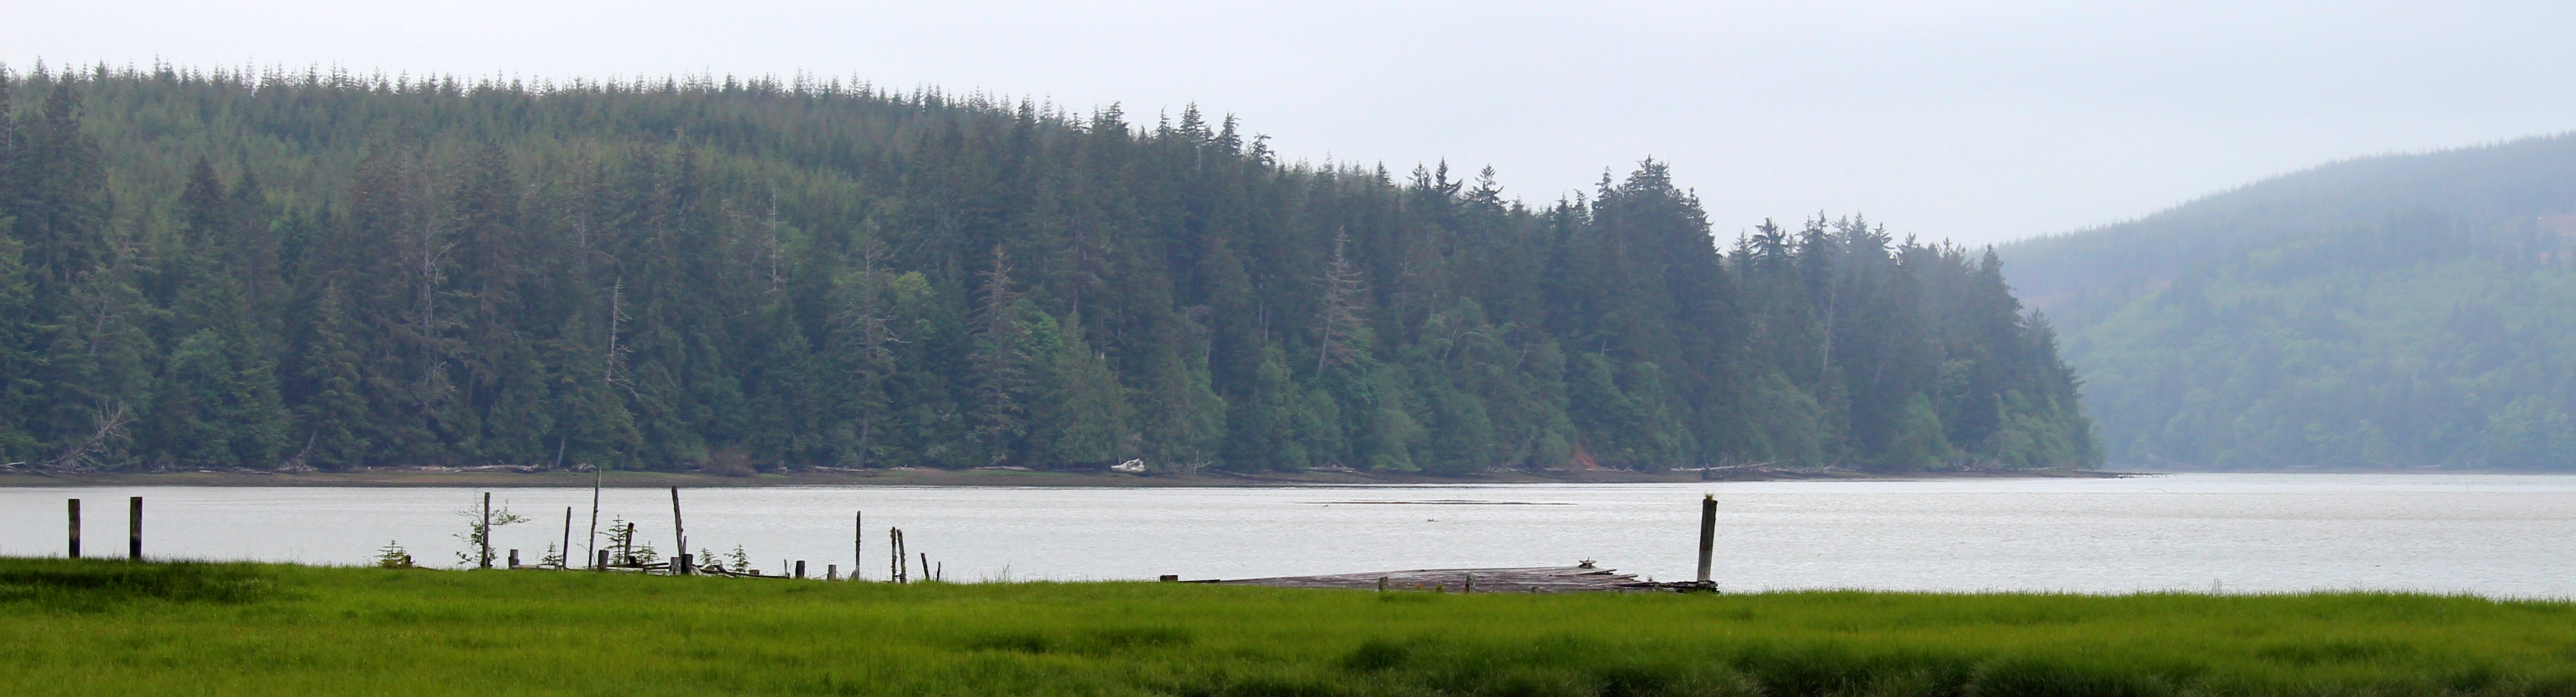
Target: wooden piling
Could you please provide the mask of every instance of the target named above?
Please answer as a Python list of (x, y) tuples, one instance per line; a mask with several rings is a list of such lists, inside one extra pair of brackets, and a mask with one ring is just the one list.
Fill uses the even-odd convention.
[(67, 499), (68, 525), (68, 558), (76, 559), (81, 557), (81, 523), (80, 498)]
[[(674, 514), (675, 540), (677, 544), (674, 550), (674, 559), (679, 559), (686, 556), (687, 547), (684, 529), (682, 524), (680, 498), (678, 488), (674, 485), (670, 490)], [(689, 571), (684, 563), (675, 567), (675, 574), (686, 575)]]
[(512, 548), (508, 550), (507, 561), (507, 568), (514, 569), (521, 567), (519, 549)]
[(903, 538), (902, 532), (899, 528), (889, 527), (889, 550), (891, 554), (889, 566), (889, 582), (896, 583), (903, 583), (907, 581), (906, 569), (907, 565), (904, 553)]
[(572, 518), (573, 509), (568, 505), (566, 514), (566, 518), (562, 533), (563, 537), (559, 550), (558, 563), (560, 568), (569, 569), (569, 529)]
[(863, 546), (864, 530), (864, 511), (856, 511), (854, 515), (853, 570), (851, 577), (853, 581), (859, 580), (864, 564)]
[(936, 580), (936, 576), (932, 572), (931, 564), (927, 558), (926, 553), (920, 553), (922, 568), (925, 574), (925, 580)]
[(601, 486), (603, 474), (600, 470), (594, 469), (594, 492), (593, 507), (591, 513), (586, 550), (593, 552), (599, 560), (598, 568), (603, 570), (607, 567), (605, 551), (597, 549), (598, 521), (601, 497)]
[(599, 571), (605, 571), (609, 565), (609, 550), (596, 550), (593, 569)]
[(794, 578), (803, 580), (806, 576), (806, 564), (804, 560), (797, 560), (794, 564)]
[(1706, 494), (1703, 500), (1701, 509), (1696, 580), (1705, 584), (1711, 580), (1711, 570), (1715, 520), (1717, 504), (1712, 494)]
[(835, 581), (839, 580), (837, 573), (837, 564), (826, 564), (826, 576), (825, 580), (830, 581)]
[(491, 568), (493, 559), (491, 551), (490, 500), (492, 495), (486, 491), (483, 495), (481, 521), (478, 529), (479, 545), (478, 568), (485, 569)]
[(138, 561), (142, 560), (143, 497), (139, 496), (130, 497), (129, 516), (129, 561)]
[(1474, 576), (1472, 573), (1464, 574), (1464, 580), (1462, 586), (1462, 593), (1474, 593)]

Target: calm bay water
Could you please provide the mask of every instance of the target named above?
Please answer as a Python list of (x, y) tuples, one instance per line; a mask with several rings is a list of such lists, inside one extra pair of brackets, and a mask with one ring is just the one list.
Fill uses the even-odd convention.
[[(2576, 597), (2576, 476), (2183, 474), (2126, 479), (1145, 489), (875, 487), (683, 489), (690, 546), (727, 553), (739, 544), (764, 571), (792, 558), (852, 568), (853, 511), (866, 511), (862, 571), (872, 579), (888, 574), (886, 527), (902, 526), (911, 549), (945, 565), (949, 580), (1207, 578), (1425, 568), (1559, 565), (1594, 558), (1603, 566), (1669, 580), (1692, 573), (1698, 497), (1711, 492), (1721, 501), (1716, 576), (1727, 589), (1848, 588), (1961, 591), (2016, 590), (2096, 592), (2387, 589), (2530, 597)], [(0, 489), (0, 555), (61, 555), (64, 535), (63, 498), (84, 498), (90, 555), (123, 555), (126, 496), (147, 497), (147, 555), (359, 565), (390, 540), (400, 542), (425, 564), (451, 565), (479, 490), (438, 488), (97, 487)], [(565, 507), (573, 507), (572, 548), (588, 548), (589, 489), (494, 489), (494, 500), (533, 520), (497, 530), (495, 548), (519, 548), (530, 563), (563, 537)], [(660, 488), (606, 490), (600, 518), (636, 521), (642, 537), (667, 553), (672, 533), (669, 494)]]

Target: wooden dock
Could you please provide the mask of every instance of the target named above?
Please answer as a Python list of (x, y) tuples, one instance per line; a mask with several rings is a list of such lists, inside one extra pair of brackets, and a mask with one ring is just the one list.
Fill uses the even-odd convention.
[(1429, 569), (1324, 575), (1196, 580), (1188, 582), (1292, 588), (1509, 593), (1622, 592), (1695, 589), (1698, 584), (1641, 582), (1633, 575), (1587, 565), (1545, 567)]

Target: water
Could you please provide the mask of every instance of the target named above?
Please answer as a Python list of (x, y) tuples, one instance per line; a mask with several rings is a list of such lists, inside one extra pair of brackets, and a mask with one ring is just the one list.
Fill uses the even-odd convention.
[[(691, 547), (728, 553), (738, 544), (766, 572), (788, 558), (852, 568), (852, 511), (866, 510), (862, 573), (880, 579), (888, 573), (886, 526), (902, 526), (914, 553), (927, 552), (951, 580), (1223, 578), (1421, 568), (1562, 565), (1584, 559), (1658, 579), (1688, 579), (1693, 567), (1698, 497), (1711, 492), (1721, 500), (1715, 577), (1730, 590), (1817, 588), (2119, 592), (2173, 590), (2245, 592), (2362, 589), (2459, 592), (2508, 597), (2576, 597), (2576, 476), (2184, 474), (2125, 479), (1144, 489), (874, 487), (725, 488), (682, 491)], [(0, 555), (60, 555), (64, 540), (63, 498), (85, 498), (91, 555), (122, 556), (126, 496), (147, 496), (147, 554), (358, 565), (389, 541), (399, 541), (424, 564), (453, 565), (477, 490), (437, 488), (94, 487), (0, 489)], [(497, 530), (495, 549), (518, 548), (529, 563), (563, 536), (565, 506), (574, 507), (573, 547), (587, 548), (589, 489), (494, 489), (494, 500), (533, 520)], [(667, 553), (672, 533), (667, 489), (610, 489), (601, 514), (638, 522), (641, 537)]]

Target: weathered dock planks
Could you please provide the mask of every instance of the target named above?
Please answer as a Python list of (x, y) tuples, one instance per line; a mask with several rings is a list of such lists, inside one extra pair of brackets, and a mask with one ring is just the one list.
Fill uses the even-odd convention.
[(1371, 590), (1438, 590), (1450, 592), (1520, 593), (1611, 592), (1657, 590), (1662, 585), (1638, 582), (1635, 575), (1584, 565), (1573, 566), (1502, 568), (1429, 569), (1324, 575), (1189, 581), (1199, 583), (1297, 588)]

